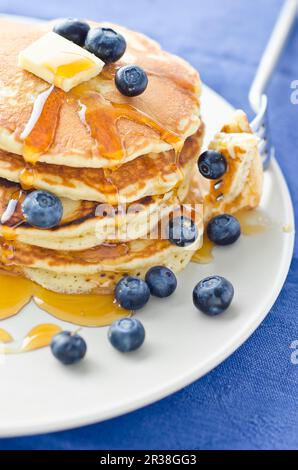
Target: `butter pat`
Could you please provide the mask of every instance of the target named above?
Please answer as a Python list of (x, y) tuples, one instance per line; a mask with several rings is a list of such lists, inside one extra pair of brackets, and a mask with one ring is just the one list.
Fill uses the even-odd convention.
[(19, 53), (18, 62), (18, 66), (30, 72), (49, 83), (54, 85), (67, 92), (81, 83), (90, 80), (100, 73), (105, 64), (93, 54), (72, 42), (53, 32), (49, 32), (30, 45), (24, 50)]

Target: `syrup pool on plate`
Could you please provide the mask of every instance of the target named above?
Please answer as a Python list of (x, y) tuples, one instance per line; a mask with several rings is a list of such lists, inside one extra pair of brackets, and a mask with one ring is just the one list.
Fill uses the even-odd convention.
[(32, 299), (39, 307), (60, 320), (82, 326), (96, 327), (109, 325), (115, 320), (120, 318), (129, 316), (130, 312), (121, 308), (115, 303), (113, 295), (83, 294), (60, 294), (45, 289), (29, 280), (19, 276), (13, 276), (0, 274), (0, 320), (8, 318), (16, 314)]

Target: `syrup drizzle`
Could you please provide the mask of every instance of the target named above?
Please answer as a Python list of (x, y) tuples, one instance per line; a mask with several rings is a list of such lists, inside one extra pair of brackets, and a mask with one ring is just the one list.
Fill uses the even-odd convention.
[(13, 338), (10, 333), (5, 330), (1, 328), (0, 331), (0, 343), (8, 343), (13, 341)]
[[(0, 354), (16, 354), (24, 352), (27, 352), (43, 348), (50, 345), (52, 340), (55, 335), (62, 331), (61, 327), (57, 325), (53, 324), (40, 324), (31, 329), (25, 337), (18, 346), (15, 344), (3, 347), (0, 343)], [(5, 330), (0, 330), (0, 342), (7, 344), (14, 342), (14, 340), (10, 333)]]
[(52, 86), (46, 92), (42, 92), (37, 98), (33, 107), (31, 116), (22, 134), (24, 139), (24, 149), (23, 154), (25, 161), (32, 163), (37, 162), (40, 156), (48, 150), (52, 144), (54, 139), (59, 118), (59, 112), (65, 98), (65, 93), (61, 90)]
[(199, 264), (208, 264), (213, 261), (214, 257), (212, 252), (215, 245), (211, 242), (206, 234), (204, 234), (203, 243), (202, 247), (198, 250), (196, 252), (192, 257), (192, 261)]
[(176, 150), (181, 150), (184, 139), (177, 133), (167, 130), (153, 118), (129, 104), (116, 103), (108, 101), (98, 92), (90, 88), (90, 84), (83, 84), (76, 87), (67, 93), (53, 86), (39, 95), (34, 103), (31, 116), (21, 135), (24, 142), (24, 160), (30, 163), (36, 163), (42, 154), (46, 153), (53, 143), (59, 119), (61, 107), (66, 99), (70, 102), (74, 100), (78, 105), (78, 114), (81, 120), (97, 143), (98, 151), (103, 157), (120, 161), (126, 156), (126, 149), (120, 137), (117, 125), (118, 121), (123, 118), (149, 127), (159, 134), (161, 139), (168, 143)]
[(36, 176), (36, 172), (33, 164), (26, 162), (25, 166), (20, 173), (19, 178), (20, 183), (21, 187), (25, 190), (30, 190), (34, 188)]
[[(150, 128), (160, 135), (161, 140), (169, 144), (176, 151), (175, 168), (180, 180), (184, 177), (179, 158), (185, 139), (178, 133), (166, 129), (154, 119), (142, 111), (129, 104), (117, 103), (106, 100), (98, 91), (92, 89), (92, 84), (85, 83), (73, 88), (70, 92), (66, 93), (53, 85), (36, 98), (30, 118), (21, 135), (24, 142), (24, 149), (23, 153), (26, 166), (20, 173), (20, 183), (23, 189), (29, 190), (35, 187), (36, 172), (33, 165), (39, 161), (40, 156), (47, 152), (53, 143), (59, 120), (61, 107), (65, 101), (76, 103), (79, 118), (97, 144), (98, 153), (103, 157), (115, 161), (115, 165), (121, 163), (126, 156), (127, 152), (118, 129), (118, 120), (126, 119)], [(147, 70), (149, 75), (159, 76), (171, 79), (182, 89), (192, 94), (195, 100), (198, 101), (197, 92), (190, 80), (185, 79), (179, 74), (174, 72), (168, 77), (162, 73)], [(111, 66), (106, 66), (101, 74), (101, 78), (110, 80), (114, 79), (118, 64)], [(117, 188), (111, 184), (111, 190), (114, 196), (118, 194)], [(111, 183), (111, 179), (107, 176), (107, 181)]]
[(181, 148), (183, 141), (179, 135), (165, 129), (156, 121), (143, 112), (128, 104), (114, 103), (106, 100), (98, 93), (87, 88), (83, 85), (77, 87), (70, 93), (78, 99), (80, 104), (80, 110), (79, 110), (81, 121), (86, 123), (91, 135), (97, 143), (99, 152), (103, 157), (120, 161), (126, 156), (126, 151), (123, 143), (121, 140), (117, 126), (118, 121), (124, 118), (137, 123), (146, 125), (158, 133), (163, 140), (175, 148)]

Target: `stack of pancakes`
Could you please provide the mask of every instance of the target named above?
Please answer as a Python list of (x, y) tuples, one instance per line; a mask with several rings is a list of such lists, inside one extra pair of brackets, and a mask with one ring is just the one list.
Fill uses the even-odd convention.
[[(2, 19), (0, 32), (1, 69), (0, 74), (0, 163), (1, 269), (22, 275), (53, 291), (67, 293), (110, 292), (120, 278), (127, 274), (144, 277), (147, 270), (154, 265), (165, 265), (177, 272), (185, 267), (202, 242), (202, 219), (196, 218), (198, 237), (193, 245), (183, 248), (171, 243), (162, 236), (148, 237), (149, 229), (160, 235), (162, 221), (178, 211), (187, 196), (202, 143), (204, 128), (200, 115), (200, 81), (197, 72), (183, 60), (163, 51), (157, 43), (142, 35), (114, 25), (107, 25), (124, 35), (127, 42), (127, 51), (120, 61), (104, 68), (100, 75), (66, 93), (50, 85), (32, 74), (17, 68), (18, 53), (52, 28), (54, 24), (19, 24)], [(58, 196), (63, 203), (63, 217), (59, 226), (52, 229), (40, 229), (27, 225), (22, 210), (22, 203), (28, 193), (36, 189), (47, 190)], [(126, 64), (138, 64), (146, 70), (149, 80), (148, 89), (141, 95), (132, 99), (122, 96), (115, 87), (114, 79), (116, 68)]]

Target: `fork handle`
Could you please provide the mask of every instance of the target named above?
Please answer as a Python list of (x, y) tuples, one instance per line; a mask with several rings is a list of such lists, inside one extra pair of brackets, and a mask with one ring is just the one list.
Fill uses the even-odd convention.
[(249, 99), (252, 109), (257, 113), (259, 112), (262, 101), (262, 96), (273, 71), (280, 56), (282, 50), (295, 19), (298, 6), (298, 0), (286, 0), (280, 14), (269, 41), (262, 57), (249, 93)]

